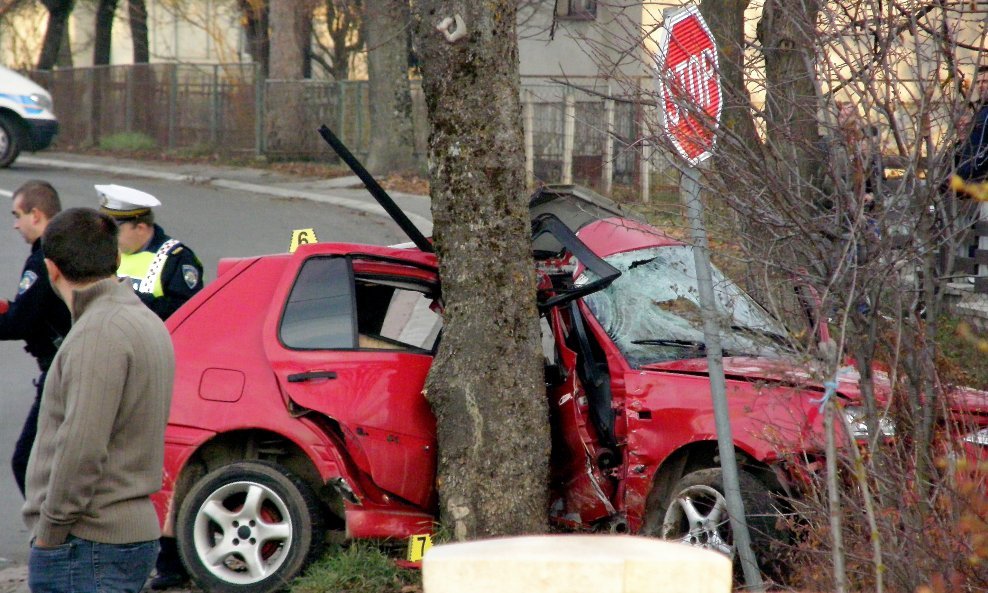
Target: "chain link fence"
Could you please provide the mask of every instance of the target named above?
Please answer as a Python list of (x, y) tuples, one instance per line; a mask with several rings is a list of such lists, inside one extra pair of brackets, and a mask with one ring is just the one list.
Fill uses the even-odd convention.
[[(178, 151), (237, 153), (301, 159), (335, 159), (315, 130), (322, 124), (330, 125), (357, 156), (366, 156), (370, 143), (371, 127), (367, 81), (261, 80), (252, 64), (145, 64), (66, 69), (30, 73), (33, 78), (52, 93), (61, 127), (56, 147), (98, 146), (101, 139), (124, 133), (138, 133), (151, 139), (157, 148)], [(522, 100), (526, 102), (530, 175), (534, 181), (552, 183), (566, 180), (599, 188), (617, 184), (634, 185), (641, 169), (642, 110), (636, 96), (620, 96), (606, 102), (609, 92), (605, 82), (592, 80), (578, 88), (540, 81), (523, 81)], [(416, 153), (424, 162), (427, 157), (428, 125), (424, 100), (418, 81), (412, 81), (413, 115), (416, 132)]]

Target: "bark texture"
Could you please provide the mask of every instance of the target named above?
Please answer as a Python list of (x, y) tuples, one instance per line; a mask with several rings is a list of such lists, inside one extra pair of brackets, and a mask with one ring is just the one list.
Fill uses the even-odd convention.
[(382, 0), (365, 5), (364, 21), (368, 50), (369, 97), (371, 132), (370, 148), (366, 166), (375, 175), (384, 175), (401, 171), (411, 171), (417, 168), (414, 152), (414, 131), (412, 117), (412, 103), (408, 75), (408, 43), (410, 10), (408, 0)]
[(42, 2), (49, 14), (48, 22), (37, 67), (40, 70), (50, 70), (57, 64), (63, 48), (63, 42), (67, 42), (68, 26), (68, 20), (74, 5), (74, 0), (43, 0)]
[(237, 0), (243, 16), (243, 23), (245, 34), (247, 38), (247, 48), (253, 62), (259, 65), (261, 78), (267, 78), (269, 69), (270, 38), (269, 33), (269, 8), (266, 0)]
[(820, 8), (819, 0), (766, 0), (757, 30), (765, 61), (766, 81), (766, 96), (765, 100), (767, 144), (781, 181), (791, 190), (793, 196), (812, 197), (807, 194), (808, 186), (819, 170), (817, 110), (819, 106), (815, 67), (816, 61), (815, 49), (816, 23)]
[[(439, 452), (438, 484), (441, 519), (457, 539), (542, 532), (547, 528), (547, 484), (550, 443), (547, 403), (544, 390), (525, 182), (516, 32), (516, 1), (496, 0), (486, 2), (417, 0), (414, 4), (417, 48), (422, 62), (423, 85), (432, 129), (429, 152), (434, 232), (446, 305), (444, 336), (427, 384), (427, 396), (437, 417)], [(435, 28), (442, 20), (460, 15), (467, 34), (453, 43)]]
[(94, 45), (94, 65), (107, 65), (110, 63), (113, 22), (118, 2), (115, 0), (99, 0), (97, 5), (96, 14)]
[(148, 63), (150, 58), (149, 51), (148, 29), (147, 16), (147, 8), (145, 0), (128, 0), (128, 11), (131, 33), (133, 48), (133, 60), (135, 64), (144, 64)]
[(289, 154), (299, 134), (315, 134), (319, 123), (314, 121), (305, 103), (305, 94), (297, 81), (306, 76), (312, 28), (313, 0), (282, 0), (270, 4), (271, 47), (270, 52), (269, 78), (265, 88), (267, 149), (270, 154)]

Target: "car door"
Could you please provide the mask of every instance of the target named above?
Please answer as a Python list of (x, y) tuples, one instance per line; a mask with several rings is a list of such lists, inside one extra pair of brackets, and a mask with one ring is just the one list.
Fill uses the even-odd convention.
[(431, 504), (435, 466), (435, 420), (422, 392), (441, 326), (434, 271), (372, 257), (333, 255), (309, 257), (300, 263), (294, 277), (288, 277), (266, 325), (265, 350), (288, 404), (302, 413), (313, 411), (337, 421), (343, 433), (348, 451), (356, 464), (381, 488), (423, 507)]

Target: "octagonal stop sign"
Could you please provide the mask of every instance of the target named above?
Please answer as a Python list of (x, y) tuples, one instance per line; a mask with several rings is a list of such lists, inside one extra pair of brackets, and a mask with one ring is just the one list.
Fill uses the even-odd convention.
[(655, 78), (663, 132), (681, 156), (694, 166), (711, 155), (715, 143), (717, 126), (721, 115), (722, 98), (715, 40), (698, 10), (693, 5), (683, 9), (667, 13), (659, 33)]

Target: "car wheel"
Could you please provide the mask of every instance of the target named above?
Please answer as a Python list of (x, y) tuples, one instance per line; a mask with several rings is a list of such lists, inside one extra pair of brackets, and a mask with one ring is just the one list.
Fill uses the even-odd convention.
[(194, 485), (181, 503), (176, 526), (176, 535), (182, 560), (192, 576), (204, 590), (219, 593), (269, 593), (285, 589), (321, 547), (323, 533), (316, 499), (308, 485), (283, 468), (271, 463), (253, 461), (234, 463), (211, 472)]
[[(647, 534), (722, 553), (735, 560), (735, 550), (725, 495), (721, 468), (709, 468), (689, 473), (678, 481), (665, 502), (647, 510), (646, 525), (660, 526), (656, 532)], [(762, 571), (772, 578), (779, 578), (780, 552), (785, 544), (786, 533), (778, 525), (780, 516), (771, 493), (763, 483), (750, 473), (739, 471), (740, 488), (754, 553)], [(740, 575), (740, 562), (735, 562), (735, 574)]]
[(23, 143), (21, 136), (22, 132), (19, 124), (10, 115), (0, 115), (0, 168), (6, 168), (16, 159), (21, 151)]

